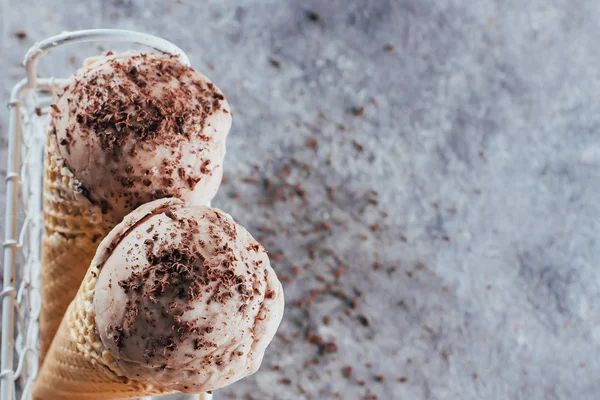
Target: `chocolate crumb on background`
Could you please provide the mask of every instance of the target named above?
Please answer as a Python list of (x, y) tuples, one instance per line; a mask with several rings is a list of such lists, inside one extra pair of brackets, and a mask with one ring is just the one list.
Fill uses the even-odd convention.
[(342, 375), (347, 379), (350, 378), (350, 377), (352, 373), (352, 367), (350, 366), (346, 366), (348, 367), (344, 367), (342, 371)]
[(365, 110), (364, 106), (359, 106), (361, 107), (354, 107), (350, 109), (350, 112), (353, 116), (360, 117), (364, 115)]
[(281, 67), (281, 63), (278, 59), (274, 58), (270, 58), (269, 60), (272, 66), (278, 69)]
[(307, 10), (306, 12), (306, 16), (309, 21), (314, 22), (318, 22), (321, 20), (321, 16), (315, 11), (311, 10)]
[(22, 29), (17, 29), (14, 34), (17, 39), (22, 40), (26, 39), (28, 36), (26, 32)]

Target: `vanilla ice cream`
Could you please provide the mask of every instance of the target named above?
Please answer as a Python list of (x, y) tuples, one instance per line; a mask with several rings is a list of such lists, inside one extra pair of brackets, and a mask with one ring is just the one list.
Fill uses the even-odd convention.
[(259, 368), (266, 348), (274, 336), (282, 318), (284, 306), (282, 287), (270, 265), (266, 251), (247, 231), (224, 212), (204, 206), (187, 206), (179, 199), (162, 199), (147, 204), (137, 209), (102, 242), (95, 259), (100, 269), (92, 304), (97, 330), (104, 346), (124, 374), (129, 378), (184, 392), (193, 393), (218, 389), (253, 373)]
[(231, 112), (222, 92), (201, 73), (179, 63), (175, 58), (149, 53), (127, 52), (119, 55), (111, 54), (91, 59), (70, 78), (64, 89), (58, 93), (53, 104), (51, 130), (55, 140), (54, 147), (77, 182), (77, 190), (102, 212), (104, 219), (117, 223), (130, 211), (142, 204), (158, 198), (177, 197), (194, 204), (205, 204), (213, 198), (221, 182), (226, 138), (232, 122)]

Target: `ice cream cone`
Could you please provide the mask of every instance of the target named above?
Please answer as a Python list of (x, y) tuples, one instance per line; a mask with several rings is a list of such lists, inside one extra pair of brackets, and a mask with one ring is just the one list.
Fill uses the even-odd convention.
[(256, 372), (283, 316), (284, 302), (282, 287), (270, 265), (266, 251), (248, 232), (224, 212), (204, 206), (188, 206), (180, 199), (162, 199), (145, 204), (126, 216), (101, 242), (74, 299), (70, 304), (53, 341), (34, 385), (33, 399), (122, 399), (177, 392), (194, 393), (216, 390)]
[(75, 296), (100, 242), (112, 227), (102, 219), (98, 208), (90, 203), (77, 189), (78, 185), (70, 171), (65, 167), (57, 156), (55, 142), (56, 136), (52, 130), (48, 136), (44, 165), (45, 174), (43, 203), (44, 213), (44, 229), (42, 241), (42, 307), (40, 315), (40, 355), (43, 360), (68, 306)]

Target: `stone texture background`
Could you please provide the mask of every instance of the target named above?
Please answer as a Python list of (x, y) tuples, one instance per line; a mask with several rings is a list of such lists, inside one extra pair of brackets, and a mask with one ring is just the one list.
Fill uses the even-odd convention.
[[(266, 244), (286, 291), (287, 314), (258, 374), (218, 392), (216, 398), (261, 399), (597, 399), (600, 392), (600, 269), (600, 218), (600, 67), (600, 2), (580, 0), (409, 0), (113, 1), (5, 0), (0, 3), (0, 99), (6, 103), (10, 87), (25, 74), (18, 63), (34, 41), (62, 31), (98, 27), (114, 27), (144, 31), (168, 38), (188, 52), (195, 67), (207, 73), (228, 96), (235, 117), (229, 142), (225, 181), (214, 204), (230, 213)], [(45, 62), (40, 72), (65, 75), (81, 62), (82, 55), (99, 52), (89, 46), (58, 51)], [(5, 167), (7, 110), (0, 112), (0, 167)]]

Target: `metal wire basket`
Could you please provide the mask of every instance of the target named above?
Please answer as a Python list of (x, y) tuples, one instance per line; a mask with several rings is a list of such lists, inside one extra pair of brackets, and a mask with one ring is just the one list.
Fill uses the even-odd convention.
[[(41, 301), (40, 288), (41, 273), (40, 252), (42, 227), (42, 192), (43, 154), (52, 90), (65, 79), (54, 78), (37, 78), (36, 67), (38, 58), (53, 48), (73, 43), (105, 41), (116, 41), (142, 45), (163, 53), (177, 56), (182, 64), (189, 65), (189, 60), (183, 51), (172, 43), (158, 37), (131, 31), (98, 29), (63, 33), (35, 44), (26, 54), (24, 61), (27, 77), (18, 83), (11, 92), (9, 106), (10, 111), (7, 179), (7, 195), (5, 224), (3, 289), (0, 293), (2, 300), (2, 322), (0, 386), (0, 400), (30, 399), (34, 380), (38, 371), (38, 342), (39, 332), (38, 319)], [(206, 394), (200, 397), (204, 400), (210, 400), (212, 395)]]

